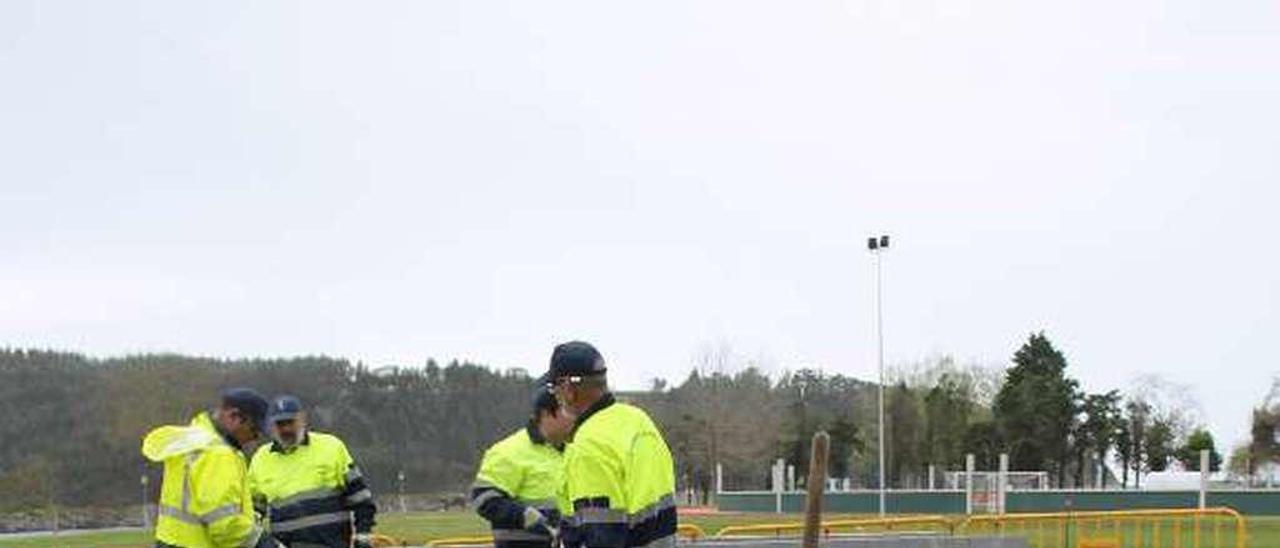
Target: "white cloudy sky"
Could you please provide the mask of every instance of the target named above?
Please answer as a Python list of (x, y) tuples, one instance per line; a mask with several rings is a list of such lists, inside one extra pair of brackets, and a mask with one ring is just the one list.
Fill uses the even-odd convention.
[(942, 352), (982, 363), (1003, 364), (1030, 331), (1045, 330), (1067, 353), (1074, 373), (1089, 389), (1123, 388), (1147, 372), (1192, 386), (1216, 432), (1232, 441), (1246, 436), (1247, 415), (1280, 370), (1273, 348), (1280, 332), (1276, 206), (1280, 201), (1280, 3), (1263, 0), (1054, 1), (970, 0), (539, 2), (9, 2), (0, 11), (0, 345), (68, 348), (101, 356), (150, 350), (241, 356), (328, 353), (379, 364), (459, 357), (538, 370), (555, 342), (582, 337), (600, 345), (624, 385), (684, 376), (699, 346), (723, 342), (778, 369), (809, 365), (860, 376), (874, 376), (872, 269), (863, 238), (886, 230), (896, 238), (886, 262), (886, 356), (894, 364)]

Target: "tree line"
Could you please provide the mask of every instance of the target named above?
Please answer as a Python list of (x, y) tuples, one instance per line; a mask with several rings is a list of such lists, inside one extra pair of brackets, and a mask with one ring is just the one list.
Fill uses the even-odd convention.
[(1250, 485), (1267, 484), (1256, 476), (1263, 466), (1280, 462), (1280, 376), (1273, 380), (1270, 391), (1261, 404), (1252, 410), (1250, 426), (1250, 438), (1233, 448), (1229, 469), (1234, 476), (1241, 478)]
[[(295, 393), (311, 406), (313, 427), (344, 437), (379, 492), (396, 492), (401, 471), (408, 493), (455, 492), (466, 488), (483, 448), (524, 423), (533, 380), (524, 369), (501, 370), (470, 362), (379, 368), (328, 357), (228, 360), (172, 355), (143, 355), (99, 360), (75, 353), (9, 349), (0, 355), (0, 506), (122, 504), (139, 500), (139, 476), (148, 475), (157, 487), (159, 470), (144, 463), (138, 450), (141, 437), (155, 425), (186, 422), (194, 410), (209, 406), (220, 387), (250, 385), (268, 394)], [(1122, 486), (1133, 485), (1144, 472), (1163, 470), (1178, 461), (1191, 470), (1199, 466), (1198, 449), (1214, 449), (1212, 436), (1197, 424), (1187, 402), (1164, 391), (1086, 393), (1068, 373), (1066, 358), (1044, 334), (1036, 333), (1016, 351), (1007, 370), (960, 365), (945, 357), (900, 370), (886, 390), (887, 475), (891, 487), (922, 487), (929, 467), (963, 471), (965, 454), (974, 453), (980, 470), (995, 470), (999, 453), (1009, 453), (1012, 470), (1047, 471), (1056, 486), (1094, 486), (1099, 461), (1120, 462)], [(876, 487), (878, 384), (807, 367), (771, 376), (722, 349), (701, 355), (689, 376), (675, 386), (658, 379), (646, 390), (620, 393), (620, 397), (648, 409), (666, 435), (677, 462), (677, 482), (706, 494), (714, 489), (716, 464), (721, 464), (726, 488), (767, 489), (770, 463), (781, 457), (797, 467), (797, 476), (804, 477), (809, 440), (818, 429), (831, 434), (831, 474), (863, 487)], [(1259, 447), (1258, 459), (1275, 458), (1280, 452)]]
[[(897, 373), (897, 380), (886, 388), (887, 484), (895, 489), (927, 487), (930, 464), (939, 472), (964, 470), (966, 455), (975, 454), (977, 470), (997, 470), (1000, 453), (1009, 453), (1011, 470), (1048, 472), (1053, 487), (1137, 487), (1145, 473), (1165, 470), (1176, 463), (1187, 470), (1198, 470), (1200, 449), (1211, 450), (1211, 470), (1217, 470), (1222, 460), (1211, 434), (1196, 422), (1193, 400), (1182, 390), (1154, 378), (1144, 380), (1143, 388), (1125, 396), (1116, 390), (1089, 394), (1068, 374), (1066, 358), (1044, 334), (1032, 334), (1013, 356), (1012, 366), (1005, 370), (958, 366), (951, 358), (940, 358)], [(722, 356), (705, 358), (679, 387), (655, 386), (642, 400), (659, 417), (678, 456), (681, 478), (707, 492), (714, 486), (715, 463), (721, 463), (726, 488), (767, 489), (769, 461), (783, 457), (804, 476), (808, 441), (817, 429), (831, 434), (831, 475), (850, 478), (855, 487), (877, 487), (877, 385), (810, 368), (786, 373), (773, 382), (755, 367), (727, 373)], [(1103, 466), (1099, 475), (1099, 463), (1118, 463), (1117, 479)]]
[(185, 424), (196, 411), (212, 407), (219, 388), (250, 385), (268, 395), (286, 393), (298, 395), (309, 407), (313, 428), (339, 434), (348, 444), (378, 491), (391, 494), (399, 490), (398, 474), (404, 472), (406, 493), (425, 493), (462, 488), (472, 475), (480, 452), (500, 435), (521, 426), (528, 415), (532, 379), (522, 370), (499, 371), (474, 363), (454, 362), (442, 365), (430, 360), (422, 367), (387, 367), (377, 369), (323, 356), (276, 360), (222, 360), (172, 355), (148, 355), (99, 360), (76, 354), (25, 350), (4, 350), (0, 352), (0, 480), (0, 507), (109, 505), (139, 502), (141, 476), (148, 475), (152, 489), (158, 489), (160, 469), (145, 462), (139, 452), (142, 435), (160, 424)]

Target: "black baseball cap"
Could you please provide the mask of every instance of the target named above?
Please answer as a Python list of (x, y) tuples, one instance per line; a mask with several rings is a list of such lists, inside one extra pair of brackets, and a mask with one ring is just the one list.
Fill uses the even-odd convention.
[(304, 411), (302, 403), (298, 397), (290, 395), (280, 395), (271, 402), (269, 417), (270, 422), (274, 423), (276, 422), (295, 419)]
[(221, 401), (223, 406), (237, 409), (248, 417), (256, 426), (260, 432), (269, 432), (267, 418), (269, 405), (267, 399), (254, 389), (243, 387), (227, 388), (221, 392)]
[(571, 341), (556, 346), (551, 357), (548, 375), (548, 381), (553, 382), (565, 377), (583, 377), (604, 374), (607, 370), (604, 359), (598, 350), (589, 343), (580, 341)]
[(544, 375), (537, 379), (534, 384), (534, 390), (531, 398), (532, 410), (535, 415), (544, 410), (552, 411), (556, 411), (559, 406), (554, 394), (549, 387), (550, 382), (549, 375)]

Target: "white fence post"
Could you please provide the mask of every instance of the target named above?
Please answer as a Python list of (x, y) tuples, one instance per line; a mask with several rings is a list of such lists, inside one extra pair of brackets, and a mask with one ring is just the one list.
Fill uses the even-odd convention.
[(781, 514), (782, 512), (782, 494), (785, 487), (785, 471), (786, 465), (784, 459), (778, 459), (774, 466), (772, 471), (773, 489), (775, 496), (775, 512)]
[(149, 479), (147, 475), (143, 474), (140, 478), (141, 489), (142, 493), (142, 521), (144, 530), (150, 530), (151, 528), (148, 507), (150, 497), (148, 487)]
[(1007, 483), (1009, 462), (1007, 453), (1001, 453), (999, 460), (999, 468), (997, 484), (997, 490), (998, 490), (996, 502), (997, 508), (997, 513), (1002, 516), (1005, 512), (1005, 499), (1007, 487)]
[(1202, 510), (1206, 508), (1206, 504), (1210, 462), (1210, 451), (1203, 448), (1200, 452), (1200, 474), (1199, 497), (1199, 508)]
[(975, 468), (975, 455), (971, 453), (966, 455), (966, 461), (965, 482), (966, 502), (965, 506), (967, 515), (973, 515), (973, 510), (972, 504), (973, 502), (973, 480)]
[(404, 470), (399, 470), (397, 477), (398, 481), (399, 505), (401, 513), (407, 513), (407, 508), (405, 496), (405, 480), (406, 478)]

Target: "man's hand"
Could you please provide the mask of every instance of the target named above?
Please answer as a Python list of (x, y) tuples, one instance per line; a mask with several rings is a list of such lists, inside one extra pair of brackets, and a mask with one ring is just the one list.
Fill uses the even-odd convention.
[(353, 538), (353, 548), (374, 548), (373, 539), (373, 535), (370, 533), (357, 533)]
[(542, 525), (553, 538), (552, 546), (558, 545), (558, 540), (560, 536), (560, 530), (556, 527), (547, 522)]
[(539, 526), (547, 526), (547, 517), (539, 510), (529, 505), (524, 512), (524, 529), (532, 529)]
[(284, 544), (280, 542), (270, 535), (264, 533), (259, 537), (258, 542), (255, 546), (255, 548), (287, 548)]

